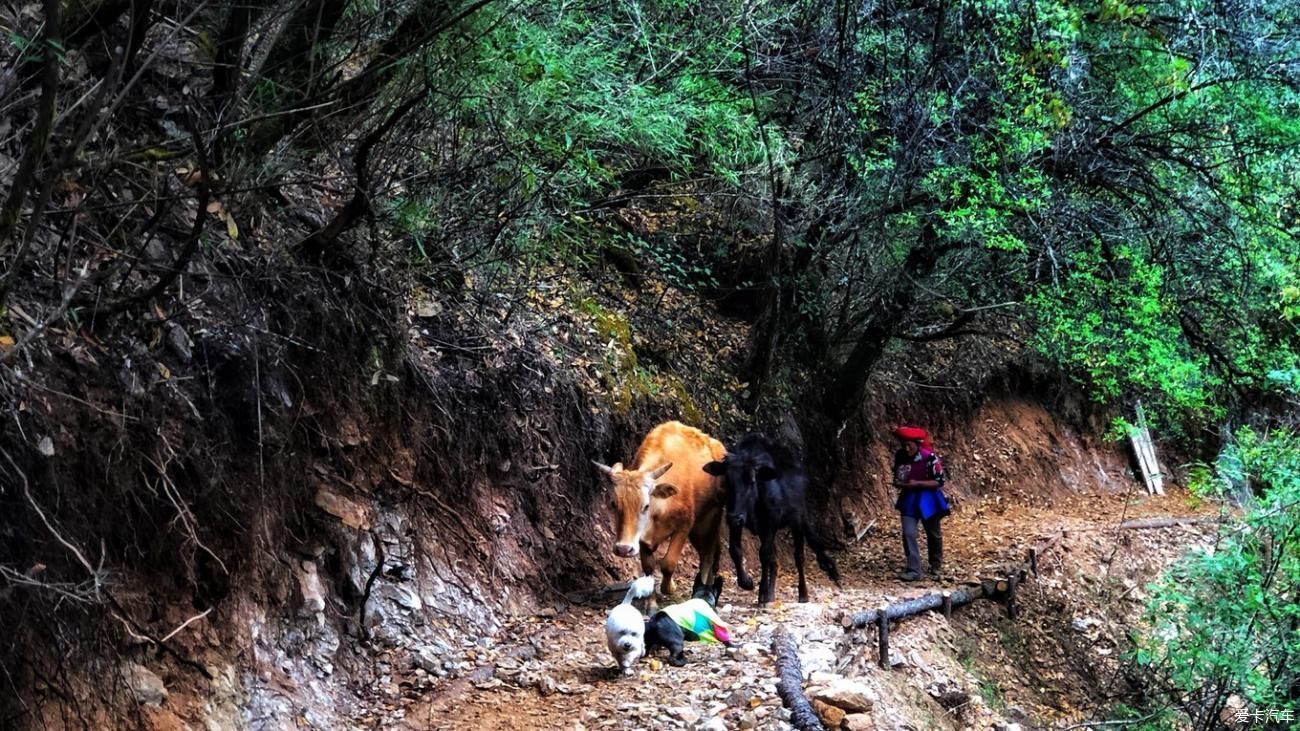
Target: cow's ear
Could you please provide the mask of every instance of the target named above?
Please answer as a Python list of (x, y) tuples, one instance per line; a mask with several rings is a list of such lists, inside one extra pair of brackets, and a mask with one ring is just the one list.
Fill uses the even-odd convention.
[(702, 469), (707, 473), (713, 476), (724, 476), (726, 473), (726, 467), (725, 462), (719, 461), (711, 461), (703, 465)]
[(668, 462), (650, 472), (649, 475), (652, 479), (657, 479), (663, 475), (672, 468), (673, 464), (672, 462)]
[(761, 480), (766, 481), (770, 481), (779, 478), (780, 474), (778, 470), (770, 466), (761, 466), (756, 471), (756, 477)]
[(652, 493), (652, 497), (663, 500), (673, 497), (678, 492), (677, 488), (673, 485), (665, 483), (661, 483), (656, 486)]

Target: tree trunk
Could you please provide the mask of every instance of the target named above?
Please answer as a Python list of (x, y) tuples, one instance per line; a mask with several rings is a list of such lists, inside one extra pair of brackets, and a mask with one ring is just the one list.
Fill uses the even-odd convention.
[(349, 201), (324, 228), (312, 234), (296, 245), (295, 250), (300, 257), (314, 264), (322, 264), (335, 270), (351, 268), (355, 264), (339, 253), (337, 246), (339, 236), (356, 226), (371, 211), (369, 190), (370, 158), (372, 151), (399, 122), (426, 98), (422, 91), (412, 96), (391, 112), (383, 123), (370, 132), (359, 146), (353, 157), (355, 184), (353, 195)]
[[(30, 229), (10, 253), (10, 238), (17, 226), (31, 185), (40, 177), (47, 147), (52, 133), (60, 80), (60, 59), (54, 50), (62, 43), (59, 0), (44, 0), (45, 29), (41, 37), (40, 70), (41, 90), (32, 131), (10, 187), (9, 194), (0, 207), (0, 263), (5, 264), (6, 270), (0, 277), (0, 311), (3, 311), (10, 290), (20, 275), (34, 232)], [(34, 228), (44, 205), (41, 201), (28, 221), (29, 229)]]
[(859, 335), (849, 355), (836, 371), (831, 384), (824, 393), (821, 408), (837, 429), (846, 419), (860, 408), (867, 381), (882, 357), (889, 342), (905, 319), (909, 310), (916, 300), (917, 290), (914, 282), (927, 276), (947, 249), (940, 246), (932, 224), (923, 227), (919, 241), (909, 252), (898, 275), (878, 300), (866, 327)]
[(152, 12), (153, 0), (131, 0), (131, 13), (128, 43), (124, 59), (121, 78), (126, 79), (132, 78), (137, 70), (135, 61), (142, 46), (145, 38), (154, 21)]
[[(243, 67), (243, 50), (251, 28), (255, 20), (269, 4), (269, 0), (243, 0), (230, 6), (221, 31), (217, 38), (213, 72), (213, 83), (210, 93), (213, 114), (219, 119), (231, 118), (233, 109), (238, 105), (239, 81)], [(220, 171), (225, 167), (226, 157), (222, 141), (223, 135), (219, 133), (212, 143), (212, 165), (214, 170)]]
[(885, 353), (889, 342), (900, 329), (917, 297), (916, 281), (927, 276), (950, 247), (941, 245), (932, 227), (927, 224), (922, 230), (921, 237), (908, 254), (902, 267), (893, 277), (894, 281), (877, 297), (866, 326), (860, 332), (847, 358), (839, 365), (826, 367), (828, 385), (819, 391), (813, 389), (804, 400), (801, 422), (808, 438), (806, 465), (810, 476), (811, 496), (814, 501), (825, 500), (829, 487), (838, 476), (844, 459), (840, 438), (851, 416), (860, 411), (868, 379)]

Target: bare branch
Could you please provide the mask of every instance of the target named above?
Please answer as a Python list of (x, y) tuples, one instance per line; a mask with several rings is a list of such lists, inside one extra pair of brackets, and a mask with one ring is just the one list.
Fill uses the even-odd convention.
[[(42, 71), (42, 82), (35, 123), (6, 200), (0, 210), (0, 254), (6, 253), (8, 242), (18, 222), (23, 204), (36, 175), (38, 166), (45, 153), (53, 128), (56, 98), (58, 93), (60, 60), (57, 48), (62, 39), (60, 30), (61, 4), (58, 0), (44, 0), (45, 22), (41, 46), (45, 55)], [(9, 263), (7, 272), (0, 280), (0, 308), (2, 308), (27, 252), (31, 236), (27, 235)], [(29, 221), (29, 234), (36, 224)]]

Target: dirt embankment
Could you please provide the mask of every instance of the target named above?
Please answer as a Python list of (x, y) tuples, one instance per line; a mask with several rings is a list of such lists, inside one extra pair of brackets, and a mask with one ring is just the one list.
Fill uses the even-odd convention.
[(467, 668), (466, 651), (513, 613), (530, 613), (576, 586), (611, 576), (613, 562), (590, 522), (604, 506), (590, 459), (631, 452), (641, 424), (657, 419), (652, 401), (616, 413), (588, 394), (520, 334), (481, 332), (464, 312), (396, 313), (385, 298), (339, 281), (334, 296), (314, 277), (223, 300), (223, 310), (154, 311), (132, 327), (59, 332), (21, 366), (0, 371), (0, 393), (16, 415), (4, 432), (4, 563), (30, 569), (0, 595), (0, 612), (12, 635), (0, 652), (6, 687), (0, 715), (6, 727), (160, 726), (277, 727), (303, 720), (329, 728), (351, 709), (360, 691), (385, 678), (384, 650), (422, 648), (433, 678), (455, 678)]

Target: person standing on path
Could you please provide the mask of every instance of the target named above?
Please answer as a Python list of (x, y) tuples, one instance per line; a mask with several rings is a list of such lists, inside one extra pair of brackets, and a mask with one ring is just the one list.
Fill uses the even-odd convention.
[(942, 567), (942, 547), (941, 520), (952, 512), (942, 490), (945, 479), (942, 463), (934, 452), (928, 434), (921, 428), (901, 425), (893, 431), (901, 445), (894, 458), (894, 486), (900, 490), (895, 507), (900, 512), (906, 568), (897, 577), (904, 581), (915, 581), (922, 578), (918, 540), (918, 524), (923, 525), (926, 532), (930, 573), (938, 576)]

